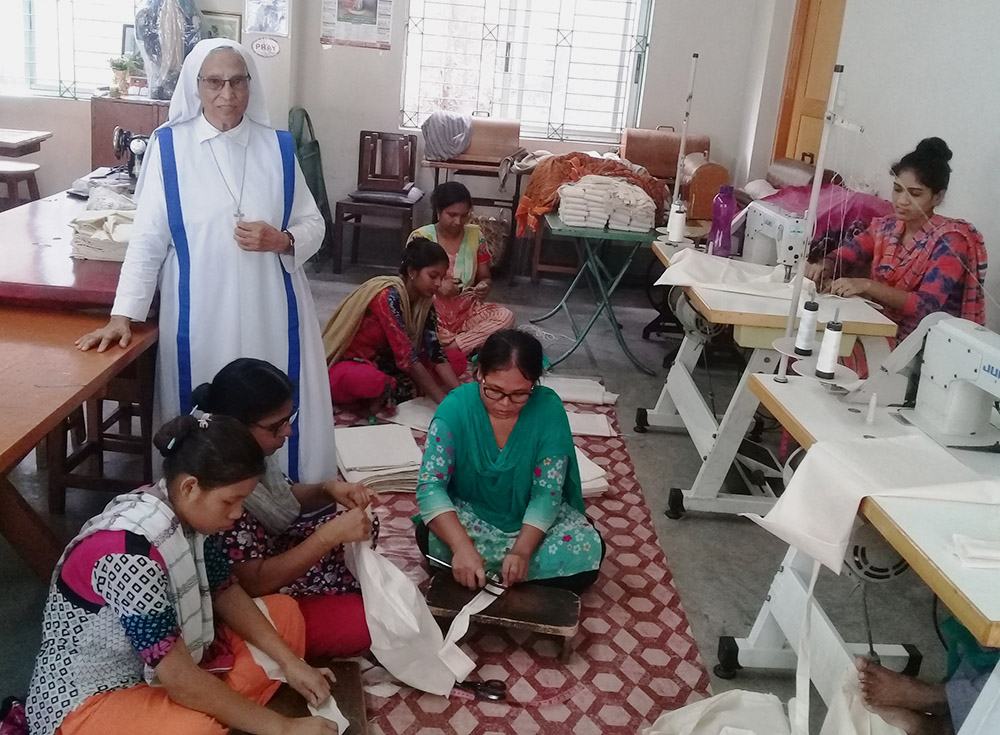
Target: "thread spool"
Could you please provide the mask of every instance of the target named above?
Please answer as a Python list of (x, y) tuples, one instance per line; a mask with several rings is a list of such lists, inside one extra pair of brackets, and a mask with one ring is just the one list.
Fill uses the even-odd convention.
[(686, 210), (683, 202), (677, 201), (672, 204), (668, 220), (667, 229), (668, 240), (673, 243), (682, 243), (685, 237), (686, 219)]
[(839, 356), (843, 325), (838, 321), (831, 321), (827, 323), (821, 344), (815, 372), (816, 377), (826, 380), (834, 379)]
[(804, 357), (812, 356), (815, 345), (815, 337), (818, 320), (819, 303), (810, 300), (804, 303), (800, 315), (800, 321), (794, 344), (794, 351), (796, 355)]

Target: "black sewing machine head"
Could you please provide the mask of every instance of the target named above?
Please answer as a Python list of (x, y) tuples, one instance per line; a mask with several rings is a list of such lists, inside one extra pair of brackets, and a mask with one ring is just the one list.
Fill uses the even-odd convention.
[(129, 176), (134, 180), (138, 175), (142, 160), (148, 145), (149, 136), (136, 134), (116, 126), (113, 132), (113, 151), (116, 158), (120, 160), (127, 155), (127, 161), (124, 167)]

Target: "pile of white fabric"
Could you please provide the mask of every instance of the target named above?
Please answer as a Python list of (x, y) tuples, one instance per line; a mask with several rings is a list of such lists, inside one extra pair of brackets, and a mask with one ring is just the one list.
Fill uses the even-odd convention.
[(414, 439), (409, 427), (395, 424), (378, 425), (337, 428), (335, 434), (338, 467), (347, 482), (360, 482), (374, 492), (415, 492), (422, 454)]
[(575, 450), (579, 467), (582, 486), (582, 497), (593, 497), (603, 495), (609, 488), (605, 470), (594, 462), (576, 446)]
[(564, 224), (573, 227), (604, 228), (642, 232), (652, 229), (655, 217), (655, 204), (649, 195), (639, 187), (621, 179), (596, 175), (587, 175), (575, 182), (563, 184), (559, 188), (559, 215)]
[(84, 211), (70, 222), (73, 229), (71, 258), (123, 262), (134, 218), (134, 211), (113, 210)]

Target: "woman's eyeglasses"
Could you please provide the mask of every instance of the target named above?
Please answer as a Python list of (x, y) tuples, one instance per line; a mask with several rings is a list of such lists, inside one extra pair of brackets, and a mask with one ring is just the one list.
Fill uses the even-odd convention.
[(268, 424), (252, 423), (251, 425), (264, 430), (278, 437), (284, 429), (292, 424), (297, 419), (298, 411), (295, 411), (286, 418)]
[(251, 75), (239, 75), (227, 79), (216, 77), (198, 77), (199, 82), (203, 84), (208, 90), (215, 92), (221, 91), (227, 83), (234, 92), (241, 92), (247, 89), (248, 84), (251, 79)]
[(499, 402), (505, 398), (510, 400), (512, 403), (520, 405), (526, 403), (529, 399), (533, 390), (508, 393), (504, 392), (492, 387), (481, 381), (481, 385), (484, 395), (491, 400)]

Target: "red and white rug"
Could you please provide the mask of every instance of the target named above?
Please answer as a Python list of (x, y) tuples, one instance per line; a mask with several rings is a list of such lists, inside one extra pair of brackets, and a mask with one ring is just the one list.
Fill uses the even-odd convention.
[[(599, 411), (608, 415), (616, 432), (612, 438), (574, 437), (578, 446), (608, 473), (610, 489), (604, 496), (588, 499), (588, 515), (603, 535), (607, 550), (598, 582), (583, 594), (581, 629), (573, 640), (573, 655), (565, 665), (559, 660), (560, 642), (547, 636), (473, 625), (461, 645), (478, 664), (473, 679), (500, 679), (507, 684), (508, 698), (506, 703), (487, 703), (456, 696), (445, 698), (406, 688), (391, 697), (367, 696), (370, 731), (376, 735), (436, 735), (549, 734), (597, 735), (610, 733), (636, 735), (662, 714), (709, 695), (709, 676), (701, 660), (664, 555), (658, 541), (612, 406), (567, 405), (577, 412)], [(382, 495), (379, 550), (420, 584), (428, 578), (413, 537), (412, 515), (418, 512), (414, 496), (409, 494)], [(354, 416), (338, 414), (338, 425), (355, 423)], [(371, 677), (385, 672), (376, 668), (365, 675)]]

